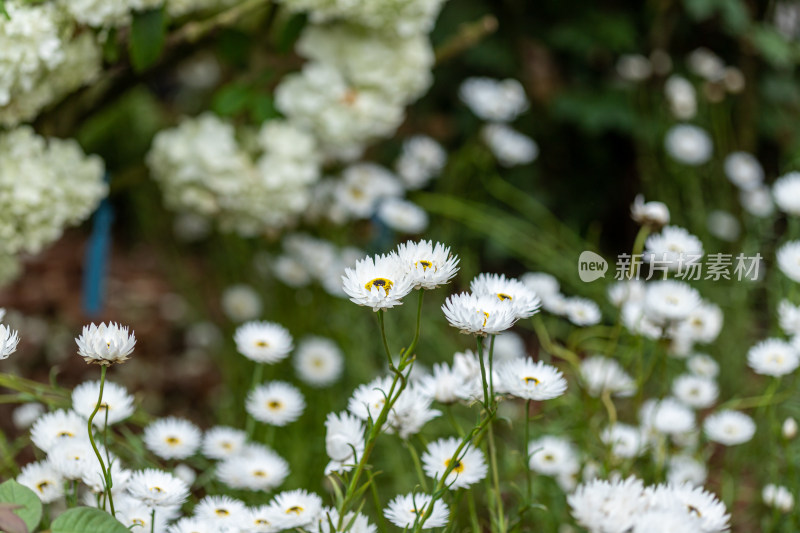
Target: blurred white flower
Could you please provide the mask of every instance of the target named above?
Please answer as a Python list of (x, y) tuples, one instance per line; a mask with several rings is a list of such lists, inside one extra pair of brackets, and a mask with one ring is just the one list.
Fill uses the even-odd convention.
[(751, 191), (761, 186), (764, 179), (764, 172), (763, 168), (759, 162), (752, 154), (742, 151), (738, 151), (727, 155), (724, 161), (724, 170), (727, 177), (734, 185), (745, 191)]
[(640, 54), (625, 54), (618, 58), (616, 64), (616, 70), (618, 75), (624, 80), (634, 82), (644, 81), (651, 76), (653, 69), (650, 60), (646, 57)]
[(644, 197), (642, 194), (636, 196), (634, 202), (631, 206), (631, 216), (634, 221), (642, 225), (650, 226), (657, 229), (668, 224), (670, 220), (670, 215), (668, 207), (664, 203), (655, 201), (645, 202)]
[(787, 342), (779, 339), (771, 338), (759, 342), (748, 351), (747, 358), (748, 364), (757, 374), (767, 375), (778, 377), (792, 373), (795, 370), (800, 366), (800, 354), (794, 346)]
[(481, 130), (481, 137), (501, 165), (507, 167), (531, 163), (538, 157), (539, 149), (535, 141), (529, 137), (504, 124), (498, 123), (491, 123), (484, 126)]
[(295, 369), (300, 379), (304, 382), (315, 387), (322, 387), (330, 385), (339, 379), (342, 373), (344, 362), (344, 358), (340, 349), (331, 339), (313, 336), (304, 338), (299, 344), (293, 359)]
[(765, 504), (766, 505), (777, 509), (784, 513), (789, 513), (794, 507), (795, 500), (793, 495), (787, 487), (773, 484), (766, 484), (762, 491), (762, 499)]
[(680, 124), (670, 128), (665, 137), (665, 147), (670, 156), (679, 162), (687, 165), (694, 166), (701, 165), (709, 161), (712, 155), (713, 149), (711, 138), (707, 132), (700, 127), (688, 124)]
[(432, 138), (424, 135), (416, 135), (404, 141), (402, 151), (394, 166), (398, 175), (409, 189), (419, 189), (425, 186), (442, 171), (447, 160), (447, 154), (442, 146)]
[(409, 234), (419, 234), (425, 231), (428, 225), (429, 218), (425, 210), (410, 201), (396, 198), (388, 198), (380, 203), (377, 213), (380, 220), (393, 230)]
[(740, 444), (744, 443), (752, 439), (756, 429), (755, 422), (748, 416), (740, 412), (729, 410), (722, 410), (707, 417), (703, 425), (706, 436), (711, 440), (728, 446)]
[(672, 75), (667, 80), (664, 87), (666, 97), (669, 104), (670, 110), (675, 118), (682, 120), (690, 120), (696, 115), (697, 109), (697, 102), (696, 91), (692, 83), (682, 76), (676, 75)]
[(459, 90), (459, 97), (470, 109), (475, 115), (484, 120), (495, 122), (511, 122), (527, 109), (529, 104), (524, 89), (518, 80), (512, 79), (498, 80), (482, 77), (474, 77), (464, 80)]
[(777, 252), (777, 261), (779, 269), (788, 277), (795, 282), (800, 282), (800, 241), (789, 241), (780, 247)]
[(224, 313), (234, 322), (243, 322), (258, 318), (262, 311), (262, 300), (258, 293), (252, 286), (244, 284), (237, 284), (228, 287), (222, 292), (221, 299), (221, 306)]
[(152, 422), (144, 429), (143, 438), (145, 446), (159, 457), (163, 459), (185, 459), (193, 455), (201, 447), (202, 433), (196, 426), (187, 420), (174, 417), (167, 417)]
[(775, 203), (782, 212), (795, 216), (800, 216), (800, 172), (794, 171), (777, 178), (772, 187), (772, 192)]
[(246, 400), (245, 407), (248, 414), (258, 421), (275, 426), (284, 426), (298, 419), (305, 409), (306, 404), (303, 396), (297, 388), (287, 383), (280, 381), (272, 381), (263, 385), (258, 386), (249, 392)]

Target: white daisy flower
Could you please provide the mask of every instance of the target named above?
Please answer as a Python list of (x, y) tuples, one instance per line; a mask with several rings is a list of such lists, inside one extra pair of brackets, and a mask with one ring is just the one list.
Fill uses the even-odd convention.
[(693, 342), (697, 342), (705, 344), (709, 344), (716, 340), (721, 330), (723, 322), (723, 313), (718, 305), (706, 301), (702, 301), (699, 306), (690, 312), (686, 319), (678, 323), (670, 333), (674, 337), (681, 337), (689, 339)]
[(343, 354), (337, 345), (330, 339), (312, 336), (306, 338), (299, 344), (293, 359), (294, 366), (298, 376), (305, 383), (315, 387), (322, 387), (330, 385), (337, 381), (342, 373), (344, 362)]
[(728, 211), (720, 210), (714, 210), (708, 213), (706, 224), (710, 234), (719, 239), (728, 242), (733, 242), (737, 241), (741, 233), (741, 225), (737, 217)]
[(244, 284), (237, 284), (226, 288), (222, 293), (221, 298), (221, 307), (226, 316), (235, 322), (243, 322), (253, 320), (257, 318), (261, 315), (263, 305), (261, 298), (256, 290), (251, 286)]
[(747, 442), (752, 439), (756, 429), (756, 425), (752, 418), (740, 412), (729, 410), (723, 410), (710, 415), (706, 418), (703, 425), (706, 436), (711, 440), (728, 446), (740, 444)]
[(683, 484), (690, 484), (694, 486), (703, 486), (707, 478), (708, 471), (705, 462), (696, 459), (690, 456), (681, 454), (671, 456), (668, 461), (667, 470), (667, 481), (672, 484), (678, 485)]
[(539, 148), (536, 142), (532, 139), (505, 124), (491, 123), (483, 126), (480, 132), (481, 137), (501, 165), (507, 167), (529, 164), (537, 158), (539, 153)]
[(511, 331), (507, 331), (495, 336), (494, 341), (493, 356), (495, 364), (502, 363), (518, 359), (527, 357), (524, 340), (519, 335)]
[(126, 527), (134, 531), (138, 530), (142, 532), (153, 531), (163, 531), (166, 529), (169, 517), (174, 514), (171, 509), (155, 508), (155, 514), (153, 508), (138, 502), (132, 499), (125, 499), (118, 502), (115, 511), (115, 518)]
[(363, 453), (365, 446), (365, 428), (360, 419), (344, 411), (339, 413), (329, 413), (326, 419), (326, 437), (325, 442), (327, 454), (332, 461), (326, 467), (325, 474), (335, 471), (340, 472), (349, 471), (357, 462)]
[[(55, 447), (48, 453), (47, 458), (54, 469), (59, 473), (61, 477), (67, 480), (80, 480), (87, 474), (99, 468), (99, 462), (87, 437), (80, 439), (71, 439), (70, 441)], [(99, 447), (102, 455), (105, 449)]]
[(719, 391), (719, 387), (713, 379), (689, 374), (684, 374), (674, 379), (672, 386), (672, 393), (677, 399), (687, 405), (696, 409), (702, 409), (710, 407), (716, 401)]
[(722, 532), (728, 530), (729, 515), (724, 504), (718, 500), (716, 496), (700, 487), (693, 486), (689, 484), (681, 485), (659, 485), (648, 495), (652, 505), (662, 506), (665, 510), (676, 509), (684, 509), (687, 516), (691, 517), (696, 523), (696, 530), (706, 532)]
[(764, 218), (772, 216), (774, 212), (774, 205), (770, 189), (766, 186), (762, 186), (749, 191), (740, 191), (739, 196), (739, 200), (743, 208), (750, 214), (760, 218)]
[(208, 523), (197, 517), (185, 517), (180, 519), (168, 528), (167, 533), (217, 533), (218, 529), (213, 525)]
[(143, 435), (143, 440), (146, 447), (162, 459), (184, 459), (193, 455), (198, 449), (201, 443), (202, 433), (196, 426), (187, 420), (174, 417), (168, 417), (154, 421), (145, 428)]
[(43, 451), (48, 453), (55, 447), (74, 439), (83, 439), (88, 438), (85, 419), (73, 411), (61, 410), (45, 413), (34, 422), (30, 434), (33, 444)]
[(766, 506), (776, 508), (784, 513), (789, 513), (794, 507), (795, 500), (793, 495), (787, 487), (773, 484), (766, 484), (762, 491), (762, 500)]
[(639, 428), (621, 423), (617, 423), (607, 427), (600, 433), (600, 439), (605, 445), (609, 447), (611, 453), (614, 457), (626, 459), (634, 458), (640, 456), (643, 452), (646, 446), (646, 442)]
[(292, 338), (287, 329), (276, 323), (260, 321), (245, 323), (236, 330), (234, 337), (238, 352), (251, 360), (261, 363), (273, 364), (286, 358), (289, 354), (293, 347)]
[(631, 218), (640, 225), (649, 226), (657, 229), (669, 224), (670, 218), (670, 213), (668, 207), (664, 203), (656, 201), (645, 202), (644, 196), (640, 194), (635, 197), (634, 202), (631, 206)]
[(645, 252), (642, 259), (646, 262), (652, 259), (655, 264), (667, 266), (671, 270), (676, 270), (695, 257), (700, 257), (704, 254), (703, 245), (699, 238), (689, 233), (686, 229), (676, 226), (666, 226), (658, 233), (650, 235), (645, 242)]
[(502, 274), (495, 274), (481, 273), (470, 282), (470, 291), (479, 297), (488, 296), (496, 297), (500, 301), (510, 303), (517, 319), (530, 317), (538, 311), (541, 305), (541, 301), (535, 293), (526, 285), (520, 281), (512, 278), (507, 278)]
[(750, 191), (757, 188), (762, 184), (764, 177), (764, 172), (763, 168), (757, 159), (749, 153), (740, 151), (727, 155), (724, 161), (724, 170), (727, 177), (734, 185), (745, 191)]
[(621, 319), (623, 324), (631, 333), (652, 339), (660, 339), (664, 333), (663, 327), (655, 322), (645, 314), (644, 301), (627, 301), (622, 305), (621, 312)]
[(702, 301), (697, 290), (685, 283), (674, 280), (665, 280), (648, 283), (646, 291), (644, 305), (645, 314), (655, 322), (662, 322), (684, 320), (701, 305)]
[(429, 421), (441, 415), (440, 411), (431, 408), (432, 400), (419, 386), (412, 384), (403, 391), (389, 412), (386, 428), (387, 433), (396, 433), (403, 439), (407, 439), (412, 435), (419, 433), (424, 425)]
[(232, 528), (237, 529), (250, 517), (249, 511), (244, 503), (240, 500), (223, 495), (216, 495), (214, 496), (206, 496), (198, 503), (194, 509), (194, 516), (205, 523), (214, 525), (217, 532), (226, 528)]
[(0, 325), (0, 360), (8, 358), (8, 356), (16, 351), (19, 341), (19, 336), (17, 332), (9, 327), (4, 325)]
[(594, 397), (599, 397), (607, 391), (614, 396), (623, 397), (631, 396), (636, 391), (636, 385), (633, 379), (616, 360), (604, 357), (600, 355), (595, 355), (581, 361), (579, 373), (582, 380), (586, 386), (588, 394)]
[(235, 456), (240, 453), (246, 442), (246, 433), (241, 430), (225, 426), (216, 426), (206, 431), (203, 437), (202, 448), (202, 454), (211, 459), (226, 459)]
[(184, 463), (180, 463), (175, 466), (173, 470), (173, 474), (177, 477), (183, 481), (190, 487), (192, 486), (197, 478), (197, 474), (193, 468)]
[[(339, 512), (334, 508), (325, 507), (317, 519), (308, 529), (313, 533), (338, 533), (337, 525), (339, 520)], [(348, 533), (377, 533), (377, 527), (369, 522), (368, 518), (364, 515), (359, 513), (348, 512), (345, 516), (342, 522), (344, 528), (349, 526)], [(331, 522), (334, 526), (333, 530), (330, 526)]]
[(680, 124), (672, 127), (668, 130), (665, 139), (665, 148), (667, 152), (672, 158), (681, 163), (692, 166), (696, 166), (701, 165), (709, 161), (713, 152), (713, 146), (711, 138), (707, 132), (700, 127), (688, 124)]
[(147, 469), (133, 472), (127, 484), (127, 490), (128, 494), (146, 506), (164, 508), (181, 505), (189, 498), (189, 488), (186, 483), (170, 473), (155, 469)]
[(683, 77), (678, 75), (672, 75), (666, 81), (664, 88), (666, 97), (668, 101), (671, 113), (678, 119), (683, 120), (688, 120), (696, 116), (697, 104), (696, 90), (690, 81)]
[(498, 379), (495, 386), (498, 391), (523, 399), (541, 401), (555, 398), (564, 394), (567, 387), (567, 383), (562, 374), (558, 369), (541, 361), (536, 362), (528, 358), (521, 358), (501, 364), (497, 370)]
[(624, 480), (620, 479), (613, 481), (597, 479), (579, 485), (573, 493), (567, 496), (567, 501), (571, 509), (571, 513), (577, 523), (587, 528), (591, 531), (612, 531), (617, 532), (630, 531), (634, 525), (638, 511), (646, 505), (643, 482), (632, 476)]
[(269, 504), (269, 515), (270, 523), (274, 524), (281, 530), (303, 528), (313, 523), (318, 518), (322, 511), (322, 501), (319, 496), (301, 489), (278, 493)]
[(264, 423), (276, 426), (284, 426), (296, 420), (303, 412), (305, 408), (305, 401), (303, 396), (297, 388), (285, 382), (279, 381), (273, 381), (268, 383), (261, 385), (250, 391), (246, 400), (246, 410), (253, 418)]
[(425, 186), (442, 171), (447, 160), (447, 153), (441, 145), (430, 137), (423, 135), (416, 135), (404, 141), (401, 154), (395, 165), (398, 176), (402, 179), (408, 189), (419, 189)]
[(607, 291), (609, 301), (616, 307), (621, 307), (628, 302), (637, 303), (643, 301), (645, 292), (645, 283), (639, 280), (627, 280), (616, 282), (610, 285)]
[(714, 378), (719, 374), (719, 365), (710, 355), (698, 353), (691, 356), (687, 361), (687, 368), (692, 374), (703, 377)]
[(387, 226), (395, 231), (410, 234), (420, 234), (428, 227), (429, 219), (427, 212), (417, 205), (407, 200), (396, 198), (387, 198), (380, 203), (378, 207), (377, 214), (378, 218)]
[(557, 279), (553, 276), (549, 274), (541, 272), (527, 272), (520, 277), (520, 281), (530, 289), (541, 299), (544, 309), (552, 313), (556, 303), (560, 304), (563, 297), (560, 292), (560, 285)]
[(782, 330), (788, 335), (796, 335), (800, 334), (800, 306), (795, 306), (789, 301), (784, 299), (780, 302), (778, 307), (779, 323)]
[(571, 474), (577, 473), (580, 468), (578, 455), (573, 444), (562, 437), (547, 435), (529, 442), (528, 447), (530, 459), (529, 468), (538, 473), (550, 476), (557, 476), (564, 473)]
[(422, 240), (418, 242), (409, 241), (399, 245), (397, 249), (397, 255), (400, 263), (407, 271), (414, 288), (434, 289), (449, 282), (458, 271), (459, 258), (450, 252), (450, 248), (438, 242), (434, 244), (430, 241)]
[(444, 363), (438, 363), (433, 365), (433, 370), (432, 374), (424, 376), (421, 380), (419, 385), (423, 393), (441, 403), (450, 404), (457, 402), (460, 398), (457, 392), (464, 387), (465, 383), (464, 377)]
[(662, 400), (645, 402), (640, 411), (640, 418), (645, 429), (649, 431), (655, 431), (661, 434), (672, 435), (678, 435), (687, 433), (691, 431), (695, 428), (695, 414), (691, 409), (673, 398), (669, 397)]
[(797, 436), (798, 430), (798, 424), (796, 420), (792, 417), (788, 417), (783, 421), (781, 432), (784, 439), (788, 440), (792, 440)]
[[(81, 481), (88, 487), (92, 494), (92, 499), (94, 499), (94, 495), (101, 494), (105, 491), (105, 479), (99, 462), (95, 459), (83, 474)], [(128, 482), (133, 472), (122, 467), (121, 462), (112, 455), (110, 465), (105, 465), (108, 470), (110, 470), (113, 482), (112, 493), (115, 497), (119, 494), (126, 490)], [(106, 454), (102, 451), (103, 456)]]
[(481, 335), (500, 333), (511, 327), (517, 320), (516, 311), (511, 303), (500, 299), (496, 296), (480, 296), (464, 292), (459, 294), (455, 294), (448, 297), (442, 309), (450, 325), (457, 328), (463, 333)]
[(385, 405), (387, 395), (391, 387), (392, 379), (387, 377), (378, 377), (368, 383), (363, 384), (356, 388), (348, 403), (348, 410), (362, 420), (376, 420)]
[(289, 464), (273, 450), (265, 449), (258, 453), (245, 456), (234, 456), (225, 459), (217, 465), (216, 475), (219, 480), (234, 489), (244, 489), (258, 491), (269, 491), (281, 485), (289, 473)]
[(451, 489), (465, 488), (478, 482), (485, 478), (488, 469), (483, 452), (477, 448), (466, 446), (459, 452), (459, 456), (454, 458), (455, 453), (461, 443), (460, 439), (452, 438), (438, 440), (429, 444), (427, 450), (421, 457), (423, 468), (426, 474), (435, 480), (440, 480), (449, 466), (455, 461), (454, 465), (445, 481), (445, 485)]
[(593, 301), (587, 298), (575, 297), (566, 298), (565, 314), (569, 321), (578, 326), (588, 326), (595, 325), (601, 322), (602, 318), (602, 314), (598, 305)]
[(405, 495), (399, 495), (389, 502), (384, 512), (385, 516), (396, 526), (405, 529), (414, 527), (417, 520), (422, 520), (424, 515), (424, 523), (421, 529), (429, 529), (446, 526), (449, 520), (449, 508), (441, 499), (435, 502), (432, 509), (429, 509), (432, 497), (428, 494), (410, 493)]
[(779, 339), (766, 339), (753, 346), (749, 351), (747, 356), (748, 364), (756, 373), (778, 377), (792, 373), (800, 364), (800, 355), (793, 345), (787, 342)]
[[(246, 520), (242, 522), (245, 531), (253, 533), (276, 533), (277, 529), (270, 521), (270, 509), (268, 505), (262, 505), (258, 507), (248, 509), (248, 516)], [(216, 533), (214, 530), (208, 533)], [(194, 533), (193, 531), (186, 533)], [(205, 533), (204, 531), (198, 533)]]
[[(93, 424), (101, 429), (105, 426), (106, 421), (111, 425), (126, 419), (132, 415), (134, 411), (133, 398), (124, 387), (112, 382), (105, 381), (100, 408), (93, 420)], [(81, 384), (74, 389), (72, 395), (72, 407), (74, 411), (88, 420), (95, 408), (99, 397), (100, 381), (89, 381)]]
[(343, 210), (346, 217), (365, 219), (371, 217), (380, 201), (386, 198), (400, 196), (403, 191), (402, 183), (388, 169), (376, 164), (363, 162), (348, 166), (342, 173), (342, 178), (336, 182), (333, 194), (337, 207)]
[(791, 241), (786, 243), (777, 250), (777, 261), (779, 269), (788, 277), (795, 282), (800, 282), (800, 241)]
[(125, 362), (134, 349), (136, 341), (134, 334), (128, 332), (128, 328), (112, 322), (108, 324), (102, 323), (98, 326), (93, 323), (88, 326), (84, 326), (81, 336), (75, 339), (79, 349), (78, 354), (83, 357), (86, 362), (107, 365)]
[(402, 298), (412, 290), (413, 284), (411, 279), (395, 252), (385, 255), (365, 258), (356, 262), (355, 267), (345, 269), (345, 273), (342, 277), (344, 291), (355, 304), (372, 307), (373, 311), (390, 308), (402, 304)]
[(64, 480), (53, 467), (51, 463), (47, 461), (40, 461), (25, 465), (16, 479), (17, 482), (33, 491), (43, 503), (51, 503), (58, 500), (64, 496)]
[(528, 100), (523, 87), (518, 80), (511, 78), (503, 80), (499, 80), (483, 77), (471, 77), (463, 81), (459, 89), (459, 97), (475, 115), (484, 120), (502, 122), (511, 122), (529, 107)]
[(796, 216), (800, 215), (800, 172), (795, 171), (784, 175), (777, 179), (772, 187), (772, 193), (775, 203), (782, 212)]

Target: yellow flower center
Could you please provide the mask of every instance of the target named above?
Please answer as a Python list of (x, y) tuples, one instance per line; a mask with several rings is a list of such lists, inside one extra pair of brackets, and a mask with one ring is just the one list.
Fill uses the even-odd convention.
[(433, 267), (433, 263), (431, 261), (425, 260), (421, 260), (414, 262), (415, 266), (422, 266), (422, 267), (424, 271), (428, 269)]
[(497, 295), (498, 299), (502, 301), (509, 300), (513, 300), (512, 296), (504, 293), (497, 293)]
[(253, 472), (253, 476), (260, 478), (264, 478), (267, 477), (267, 473), (265, 471), (261, 470), (257, 470)]
[(478, 312), (483, 314), (484, 316), (483, 323), (482, 321), (482, 326), (485, 327), (488, 319), (490, 315), (488, 312), (482, 311), (478, 311)]
[(256, 346), (262, 348), (268, 347), (269, 345), (266, 341), (262, 340), (259, 340), (255, 342), (255, 344)]
[(534, 385), (538, 385), (541, 383), (540, 380), (534, 377), (526, 377), (524, 378), (523, 378), (526, 384), (526, 385), (530, 385), (531, 381), (532, 383), (533, 381)]
[(699, 509), (691, 505), (687, 505), (689, 513), (694, 514), (698, 517), (702, 517), (702, 513), (699, 510)]
[(281, 402), (276, 400), (271, 400), (267, 405), (269, 409), (274, 410), (280, 409), (282, 407), (282, 403)]
[(64, 431), (59, 432), (57, 436), (59, 437), (66, 438), (70, 438), (74, 437), (74, 434), (68, 431), (64, 430)]
[(300, 515), (304, 510), (301, 506), (293, 506), (286, 510), (286, 514), (295, 513), (296, 515)]
[[(452, 468), (452, 472), (453, 471), (460, 474), (464, 471), (464, 466), (462, 462), (456, 459), (455, 464), (456, 465)], [(451, 463), (451, 459), (447, 459), (445, 462), (445, 467), (449, 467)]]
[(233, 447), (232, 443), (228, 442), (223, 442), (222, 444), (221, 442), (221, 447), (226, 450), (232, 450), (233, 448)]
[(171, 446), (175, 446), (181, 443), (180, 439), (174, 436), (170, 436), (166, 438), (166, 440), (167, 444)]
[(385, 278), (375, 278), (365, 284), (365, 289), (370, 290), (374, 287), (379, 288), (383, 288), (387, 296), (394, 283), (390, 280)]
[(224, 509), (217, 509), (216, 508), (215, 513), (217, 516), (227, 516), (230, 514), (228, 510)]
[(152, 492), (161, 493), (165, 491), (161, 488), (162, 487), (157, 486), (150, 488), (151, 493)]
[(547, 462), (552, 462), (556, 459), (555, 458), (552, 454), (546, 454), (543, 456), (543, 460)]
[(52, 484), (48, 481), (42, 481), (36, 485), (37, 490), (39, 490), (39, 492), (43, 492), (45, 491), (43, 490)]
[(144, 527), (145, 526), (145, 522), (142, 519), (138, 518), (134, 518), (132, 521), (132, 525), (140, 526)]

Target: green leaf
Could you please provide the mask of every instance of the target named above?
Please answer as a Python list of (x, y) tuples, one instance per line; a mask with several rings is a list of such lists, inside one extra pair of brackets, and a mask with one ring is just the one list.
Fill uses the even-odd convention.
[(773, 28), (766, 26), (756, 26), (751, 29), (750, 36), (751, 41), (765, 59), (774, 66), (778, 68), (785, 68), (789, 67), (793, 64), (795, 53), (792, 44)]
[(16, 504), (21, 506), (13, 512), (20, 517), (25, 523), (28, 529), (32, 531), (38, 526), (42, 516), (42, 505), (40, 500), (36, 494), (30, 489), (20, 484), (13, 479), (9, 479), (0, 485), (0, 502)]
[(277, 47), (280, 52), (285, 53), (292, 49), (296, 40), (298, 39), (304, 27), (306, 26), (308, 19), (307, 15), (303, 13), (293, 14), (282, 27), (277, 40)]
[(275, 108), (271, 95), (265, 94), (260, 94), (254, 96), (251, 102), (250, 109), (250, 116), (253, 121), (260, 124), (267, 120), (278, 117), (279, 114)]
[(109, 514), (99, 509), (87, 507), (79, 507), (68, 510), (53, 521), (51, 527), (51, 533), (131, 533), (126, 527)]
[(247, 86), (243, 84), (231, 83), (219, 89), (213, 97), (212, 108), (216, 113), (222, 116), (231, 116), (236, 114), (243, 110), (249, 103), (251, 96), (251, 89)]
[(165, 42), (166, 28), (166, 20), (162, 8), (137, 13), (134, 17), (132, 24), (129, 45), (130, 58), (135, 71), (139, 72), (151, 65), (159, 58)]
[(12, 19), (11, 18), (5, 7), (5, 0), (0, 0), (0, 14), (1, 14), (8, 20)]

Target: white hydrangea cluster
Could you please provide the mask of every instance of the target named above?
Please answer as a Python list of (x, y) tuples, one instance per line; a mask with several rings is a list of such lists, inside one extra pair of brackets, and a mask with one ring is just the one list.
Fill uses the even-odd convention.
[(254, 235), (267, 229), (284, 226), (306, 208), (310, 200), (309, 185), (319, 178), (319, 160), (316, 142), (309, 134), (289, 123), (277, 120), (266, 123), (257, 136), (256, 153), (252, 155), (238, 143), (234, 127), (209, 113), (196, 118), (183, 120), (178, 127), (158, 133), (146, 160), (154, 177), (163, 187), (167, 204), (178, 210), (218, 218), (223, 228), (236, 231), (244, 235)]
[(23, 126), (0, 136), (0, 153), (5, 154), (0, 160), (0, 189), (3, 193), (0, 197), (0, 255), (15, 255), (22, 252), (37, 253), (49, 244), (59, 238), (65, 226), (77, 224), (87, 218), (107, 192), (107, 186), (103, 179), (104, 167), (102, 162), (97, 156), (86, 156), (74, 140), (45, 139), (37, 135), (30, 127)]
[(319, 23), (335, 20), (345, 20), (378, 30), (405, 36), (409, 35), (429, 32), (445, 0), (282, 0), (283, 4), (292, 11), (308, 11), (312, 22)]
[(100, 68), (100, 50), (92, 35), (85, 33), (73, 37), (73, 24), (58, 5), (49, 3), (33, 4), (13, 0), (4, 3), (9, 16), (0, 23), (0, 115), (0, 125), (12, 126), (33, 118), (46, 106), (96, 77)]

